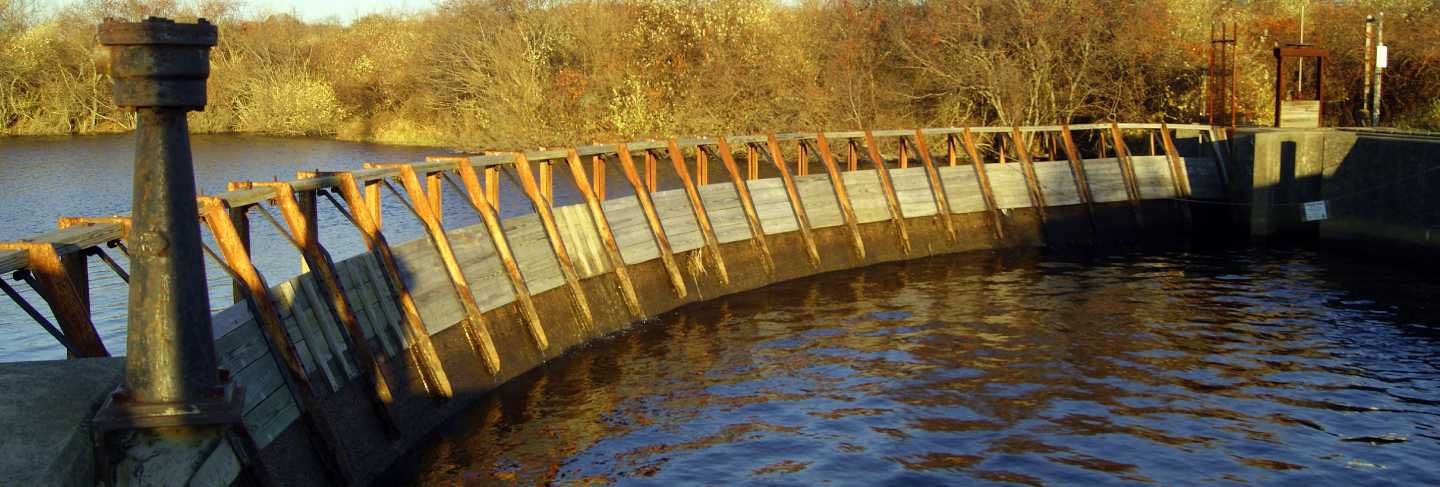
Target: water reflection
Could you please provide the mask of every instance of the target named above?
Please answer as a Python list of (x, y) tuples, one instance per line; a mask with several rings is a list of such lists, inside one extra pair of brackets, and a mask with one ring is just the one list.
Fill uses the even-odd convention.
[(1439, 451), (1435, 316), (1424, 312), (1430, 286), (1421, 276), (1305, 252), (1247, 250), (1070, 259), (1030, 255), (950, 257), (820, 276), (698, 305), (569, 355), (500, 390), (399, 466), (387, 483), (430, 485), (510, 483), (896, 484), (1206, 482), (1436, 483), (1440, 476), (1432, 464)]

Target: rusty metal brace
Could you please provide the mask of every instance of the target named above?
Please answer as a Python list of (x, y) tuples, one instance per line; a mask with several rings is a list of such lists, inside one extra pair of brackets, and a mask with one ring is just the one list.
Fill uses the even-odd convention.
[[(12, 287), (2, 279), (0, 279), (0, 291), (2, 291), (64, 347), (70, 355), (77, 356), (76, 352), (67, 338), (62, 332)], [(33, 279), (29, 275), (28, 271), (20, 270), (13, 273), (13, 278), (18, 281), (23, 280), (35, 290)]]

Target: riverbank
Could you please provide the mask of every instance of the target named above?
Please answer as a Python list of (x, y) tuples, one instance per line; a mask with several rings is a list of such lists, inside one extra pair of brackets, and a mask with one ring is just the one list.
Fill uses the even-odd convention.
[[(317, 140), (327, 140), (399, 146), (442, 148), (457, 152), (477, 152), (486, 149), (473, 144), (464, 144), (462, 138), (449, 135), (442, 129), (435, 127), (427, 127), (411, 121), (399, 119), (380, 124), (367, 120), (355, 120), (344, 123), (334, 132), (296, 133), (265, 131), (208, 130), (192, 128), (191, 133), (197, 135), (220, 135), (276, 137)], [(134, 131), (133, 127), (116, 124), (106, 124), (91, 130), (72, 132), (60, 130), (52, 131), (34, 131), (20, 132), (0, 130), (0, 140), (11, 138), (38, 138), (83, 137), (128, 134)]]

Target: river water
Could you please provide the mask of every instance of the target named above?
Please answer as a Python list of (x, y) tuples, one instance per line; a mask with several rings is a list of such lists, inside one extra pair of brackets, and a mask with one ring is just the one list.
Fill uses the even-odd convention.
[(1440, 290), (1431, 275), (1350, 260), (1342, 256), (1295, 249), (1230, 249), (1205, 251), (1160, 251), (1083, 257), (1023, 253), (950, 256), (823, 275), (692, 305), (568, 354), (504, 386), (397, 463), (384, 485), (582, 484), (707, 485), (766, 484), (787, 485), (1158, 484), (1433, 485), (1440, 483), (1440, 329), (1432, 299)]
[[(55, 229), (56, 217), (129, 215), (133, 174), (133, 136), (128, 134), (78, 137), (0, 137), (0, 238), (0, 242), (25, 238)], [(419, 161), (428, 155), (445, 155), (447, 151), (436, 148), (393, 146), (317, 139), (227, 135), (195, 135), (192, 140), (198, 190), (208, 195), (224, 192), (228, 181), (242, 180), (261, 181), (294, 179), (298, 170), (357, 170), (363, 162)], [(124, 354), (127, 287), (99, 258), (91, 258), (90, 267), (93, 318), (107, 348), (115, 355)], [(0, 362), (65, 358), (64, 350), (13, 302), (0, 296)], [(272, 284), (298, 274), (300, 257), (259, 215), (251, 215), (255, 262)], [(357, 232), (323, 200), (319, 211), (322, 240), (337, 259), (356, 254), (363, 248)], [(392, 241), (398, 243), (421, 235), (418, 222), (395, 198), (385, 194), (386, 230)], [(228, 277), (212, 262), (206, 262), (212, 306), (219, 309), (233, 302)], [(49, 307), (23, 283), (1, 275), (28, 299), (49, 317)], [(446, 217), (466, 225), (475, 218), (459, 204), (449, 204)], [(114, 248), (106, 251), (122, 264), (128, 266), (124, 256)], [(512, 203), (508, 211), (519, 211)]]

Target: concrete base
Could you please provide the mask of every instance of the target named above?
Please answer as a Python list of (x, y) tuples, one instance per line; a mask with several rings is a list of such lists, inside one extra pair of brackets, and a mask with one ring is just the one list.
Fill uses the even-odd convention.
[(0, 438), (0, 478), (5, 485), (87, 486), (94, 484), (93, 449), (88, 423), (104, 399), (123, 380), (124, 358), (93, 358), (70, 360), (0, 364), (0, 390), (6, 391), (0, 398)]

